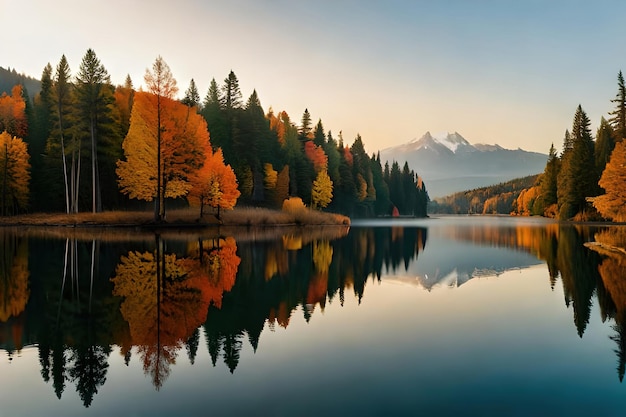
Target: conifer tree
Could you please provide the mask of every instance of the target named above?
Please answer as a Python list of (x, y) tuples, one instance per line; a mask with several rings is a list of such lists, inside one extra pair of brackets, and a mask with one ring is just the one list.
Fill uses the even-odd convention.
[(556, 149), (552, 143), (549, 153), (548, 159), (540, 184), (540, 197), (536, 200), (537, 207), (532, 209), (539, 214), (544, 215), (546, 209), (555, 204), (557, 204), (557, 182), (560, 166), (560, 161), (556, 153)]
[(615, 134), (615, 141), (619, 142), (626, 138), (626, 87), (621, 69), (618, 74), (618, 91), (615, 98), (611, 100), (615, 105), (615, 109), (610, 113), (611, 115), (610, 122)]
[(190, 107), (194, 107), (198, 108), (200, 104), (200, 98), (196, 84), (192, 77), (188, 88), (185, 92), (185, 97), (180, 101), (184, 104)]
[(614, 133), (610, 124), (602, 116), (597, 132), (594, 150), (596, 169), (599, 177), (601, 175), (608, 161), (615, 146)]
[(224, 82), (222, 89), (222, 108), (229, 112), (235, 109), (240, 109), (242, 106), (242, 96), (239, 85), (239, 82), (234, 72), (231, 70)]
[(597, 183), (598, 179), (595, 164), (593, 139), (589, 128), (590, 122), (586, 114), (579, 105), (575, 113), (571, 135), (571, 149), (564, 152), (561, 169), (559, 174), (558, 191), (559, 219), (568, 219), (579, 213), (583, 212), (587, 206), (586, 198), (597, 195), (598, 191)]
[[(111, 106), (114, 101), (113, 89), (110, 82), (110, 76), (92, 49), (88, 49), (81, 63), (76, 79), (76, 109), (79, 126), (84, 127), (78, 131), (87, 132), (89, 137), (91, 160), (92, 198), (92, 213), (102, 211), (100, 173), (98, 159), (100, 136), (114, 136), (114, 131)], [(116, 145), (121, 145), (121, 141), (115, 140)], [(119, 155), (111, 159), (115, 161)]]

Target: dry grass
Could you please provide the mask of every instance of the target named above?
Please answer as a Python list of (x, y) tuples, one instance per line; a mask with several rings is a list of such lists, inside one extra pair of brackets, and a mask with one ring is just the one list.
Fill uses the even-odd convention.
[[(78, 213), (74, 214), (54, 213), (40, 213), (6, 217), (0, 217), (0, 225), (11, 226), (101, 226), (114, 227), (137, 226), (155, 226), (153, 212), (149, 211), (111, 211), (100, 213)], [(233, 210), (222, 212), (221, 219), (221, 224), (226, 226), (232, 225), (259, 226), (305, 225), (350, 225), (349, 217), (307, 209), (291, 212), (257, 208), (237, 208)], [(220, 224), (213, 214), (204, 215), (200, 220), (198, 209), (189, 209), (167, 210), (165, 226), (208, 226)]]

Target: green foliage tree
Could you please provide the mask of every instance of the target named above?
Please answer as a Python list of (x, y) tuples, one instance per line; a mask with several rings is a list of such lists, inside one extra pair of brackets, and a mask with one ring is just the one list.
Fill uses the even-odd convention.
[(121, 144), (117, 128), (113, 122), (112, 106), (115, 100), (113, 87), (111, 84), (109, 74), (92, 49), (88, 49), (81, 63), (76, 79), (76, 102), (77, 120), (80, 132), (88, 132), (90, 146), (91, 162), (92, 196), (92, 212), (102, 212), (102, 206), (100, 172), (98, 159), (99, 149), (104, 149), (104, 143), (98, 141), (109, 141), (110, 158), (106, 161), (112, 169), (120, 154), (116, 152)]
[(561, 167), (558, 178), (558, 202), (560, 219), (568, 219), (586, 210), (587, 205), (586, 198), (597, 195), (598, 191), (597, 186), (598, 178), (595, 165), (594, 150), (594, 144), (589, 126), (590, 122), (586, 114), (579, 104), (575, 114), (571, 134), (571, 148), (564, 150)]
[(200, 98), (198, 90), (195, 82), (192, 77), (188, 88), (185, 92), (185, 97), (180, 101), (184, 104), (190, 107), (194, 107), (198, 108), (200, 104)]
[(621, 69), (618, 74), (618, 91), (615, 98), (611, 100), (615, 105), (615, 109), (610, 114), (612, 116), (609, 121), (615, 133), (615, 141), (619, 142), (626, 138), (626, 87)]
[(546, 209), (551, 206), (557, 204), (557, 192), (558, 176), (560, 168), (560, 161), (556, 153), (556, 150), (553, 143), (550, 149), (547, 163), (540, 181), (540, 194), (536, 201), (533, 211), (538, 214), (544, 215)]
[(602, 116), (597, 132), (594, 148), (595, 162), (598, 175), (601, 175), (608, 161), (615, 146), (614, 132), (610, 124)]

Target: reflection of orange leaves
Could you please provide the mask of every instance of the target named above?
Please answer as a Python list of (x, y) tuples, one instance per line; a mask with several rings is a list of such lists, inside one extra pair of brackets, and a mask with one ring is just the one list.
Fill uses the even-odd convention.
[(240, 257), (236, 255), (237, 249), (235, 238), (227, 237), (224, 239), (220, 239), (214, 243), (207, 241), (198, 243), (202, 245), (202, 256), (199, 255), (200, 250), (196, 249), (192, 252), (193, 259), (188, 259), (184, 262), (189, 271), (189, 274), (195, 279), (202, 280), (207, 296), (207, 304), (213, 304), (216, 308), (221, 308), (223, 293), (231, 290), (235, 283), (237, 272), (241, 261)]
[(208, 282), (187, 274), (186, 260), (178, 260), (174, 254), (167, 254), (163, 256), (165, 275), (159, 289), (157, 281), (157, 263), (153, 253), (131, 252), (122, 258), (116, 269), (116, 275), (112, 280), (114, 284), (113, 294), (125, 298), (121, 306), (122, 315), (129, 324), (133, 344), (143, 345), (156, 343), (157, 337), (161, 345), (178, 346), (189, 338), (193, 331), (205, 321), (209, 303)]
[(313, 305), (319, 303), (323, 305), (325, 303), (327, 290), (328, 286), (328, 270), (324, 273), (318, 273), (314, 274), (309, 282), (307, 294), (306, 304)]
[[(2, 265), (2, 270), (3, 274), (0, 278), (0, 322), (6, 322), (9, 318), (18, 316), (24, 311), (30, 295), (28, 280), (29, 276), (28, 263), (28, 251), (26, 242), (21, 242), (18, 246), (15, 257), (10, 260), (12, 264), (6, 265)], [(5, 250), (9, 249), (5, 244)]]
[(323, 274), (327, 274), (329, 270), (330, 265), (332, 261), (333, 249), (328, 240), (324, 240), (320, 241), (313, 241), (313, 261), (316, 271)]
[(287, 301), (281, 301), (279, 305), (277, 310), (273, 308), (270, 311), (268, 319), (268, 322), (271, 323), (277, 322), (282, 328), (287, 328), (290, 320), (291, 312), (287, 305)]

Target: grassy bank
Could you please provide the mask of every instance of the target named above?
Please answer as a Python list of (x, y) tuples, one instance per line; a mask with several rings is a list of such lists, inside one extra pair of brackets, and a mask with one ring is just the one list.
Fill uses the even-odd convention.
[[(165, 223), (158, 225), (188, 227), (202, 227), (220, 224), (226, 226), (272, 226), (295, 225), (350, 225), (350, 219), (345, 216), (308, 209), (291, 212), (258, 208), (238, 208), (220, 213), (222, 219), (218, 220), (214, 214), (207, 214), (200, 218), (198, 209), (190, 209), (167, 210)], [(150, 226), (155, 225), (153, 211), (110, 211), (101, 213), (78, 213), (74, 214), (54, 213), (39, 213), (5, 217), (0, 217), (0, 225), (9, 226), (105, 226), (114, 227), (137, 226)]]

